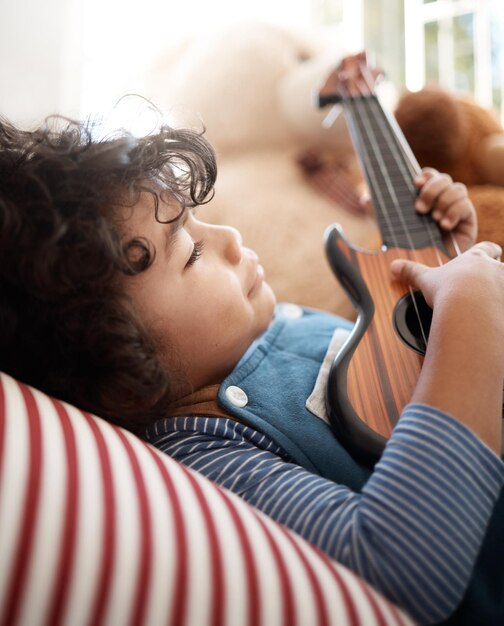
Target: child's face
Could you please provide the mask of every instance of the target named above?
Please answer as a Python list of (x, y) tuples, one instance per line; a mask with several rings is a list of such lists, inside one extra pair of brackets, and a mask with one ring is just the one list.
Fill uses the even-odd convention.
[[(271, 322), (275, 304), (275, 296), (263, 277), (263, 272), (255, 252), (242, 246), (240, 233), (231, 227), (210, 225), (196, 219), (191, 211), (186, 210), (176, 232), (172, 235), (174, 225), (159, 223), (155, 218), (150, 194), (143, 194), (131, 215), (127, 215), (124, 224), (125, 240), (141, 237), (148, 239), (155, 248), (155, 258), (150, 267), (137, 275), (125, 278), (125, 288), (141, 318), (160, 346), (160, 354), (169, 367), (181, 366), (194, 389), (213, 383), (219, 383), (229, 373), (251, 343)], [(168, 214), (181, 209), (160, 204), (160, 218), (164, 219), (163, 208)], [(197, 242), (203, 242), (199, 256)]]

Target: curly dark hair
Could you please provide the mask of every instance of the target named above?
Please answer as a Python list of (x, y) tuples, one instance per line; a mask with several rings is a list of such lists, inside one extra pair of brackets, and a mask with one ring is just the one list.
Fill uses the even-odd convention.
[(173, 396), (176, 381), (159, 359), (154, 341), (134, 313), (121, 288), (120, 275), (143, 272), (153, 260), (150, 242), (138, 240), (122, 243), (118, 225), (113, 219), (114, 209), (122, 205), (134, 206), (141, 193), (147, 191), (152, 194), (157, 220), (159, 201), (167, 194), (177, 199), (182, 210), (208, 201), (212, 195), (216, 174), (215, 154), (202, 133), (161, 125), (154, 134), (139, 139), (124, 131), (103, 139), (94, 139), (92, 125), (54, 117), (35, 131), (22, 130), (5, 120), (0, 121), (0, 369), (33, 386), (134, 431), (162, 415)]

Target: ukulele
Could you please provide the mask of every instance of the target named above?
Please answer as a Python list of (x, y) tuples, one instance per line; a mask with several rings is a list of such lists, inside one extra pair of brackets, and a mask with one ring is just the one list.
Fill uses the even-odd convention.
[(319, 106), (337, 103), (343, 107), (349, 129), (371, 196), (383, 244), (381, 251), (371, 252), (356, 248), (348, 241), (338, 225), (329, 226), (325, 234), (325, 249), (331, 268), (355, 307), (357, 319), (350, 336), (334, 359), (329, 374), (326, 399), (331, 424), (338, 438), (357, 459), (368, 464), (374, 464), (378, 459), (403, 408), (410, 400), (422, 366), (432, 314), (420, 292), (390, 279), (390, 264), (394, 258), (405, 258), (433, 266), (449, 261), (450, 255), (444, 244), (441, 232), (431, 216), (418, 214), (414, 206), (418, 191), (413, 180), (420, 168), (395, 121), (382, 107), (375, 93), (375, 84), (380, 72), (367, 67), (365, 53), (345, 59), (328, 78), (319, 93)]

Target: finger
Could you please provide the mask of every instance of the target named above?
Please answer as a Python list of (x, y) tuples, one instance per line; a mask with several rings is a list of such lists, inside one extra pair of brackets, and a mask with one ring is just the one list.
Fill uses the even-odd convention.
[(426, 177), (430, 178), (437, 175), (442, 173), (440, 171), (434, 168), (430, 167), (424, 167), (423, 169), (422, 167), (422, 172)]
[(500, 260), (502, 253), (502, 249), (500, 245), (493, 242), (488, 241), (484, 241), (476, 244), (469, 249), (466, 253), (475, 254), (483, 254), (491, 258), (495, 259)]
[(453, 230), (456, 226), (462, 222), (472, 223), (472, 219), (473, 215), (472, 210), (472, 206), (466, 197), (454, 201), (447, 207), (443, 206), (442, 208), (438, 205), (432, 215), (434, 220), (439, 222), (441, 227), (445, 230)]
[(421, 277), (429, 268), (425, 265), (415, 262), (403, 259), (397, 259), (392, 262), (391, 267), (392, 279), (408, 284), (414, 287), (420, 288)]
[(439, 192), (438, 197), (438, 202), (442, 202), (447, 205), (449, 205), (458, 200), (464, 198), (468, 197), (467, 187), (463, 183), (455, 182), (453, 183), (449, 183)]
[(415, 183), (417, 187), (421, 187), (430, 179), (440, 174), (440, 173), (437, 169), (427, 167), (422, 169), (421, 173), (414, 177)]
[[(460, 201), (465, 201), (466, 204), (464, 212), (471, 213), (471, 205), (468, 196), (467, 187), (461, 183), (451, 183), (444, 187), (439, 193), (436, 199), (436, 210), (441, 214), (445, 213), (456, 203)], [(462, 205), (458, 207), (462, 210)], [(433, 217), (436, 218), (433, 211)]]
[(446, 174), (440, 174), (438, 173), (427, 180), (421, 188), (419, 196), (415, 204), (417, 210), (422, 213), (428, 212), (434, 209), (440, 196), (453, 182), (450, 176)]
[(466, 186), (461, 183), (451, 183), (442, 190), (441, 190), (436, 199), (435, 209), (432, 210), (432, 215), (435, 220), (439, 220), (444, 215), (453, 210), (454, 205), (457, 205), (457, 209), (463, 213), (465, 218), (469, 218), (472, 213), (472, 205), (469, 199)]
[(431, 203), (445, 190), (451, 185), (453, 184), (452, 178), (447, 174), (437, 172), (436, 174), (426, 175), (426, 181), (420, 191), (420, 196), (426, 203)]

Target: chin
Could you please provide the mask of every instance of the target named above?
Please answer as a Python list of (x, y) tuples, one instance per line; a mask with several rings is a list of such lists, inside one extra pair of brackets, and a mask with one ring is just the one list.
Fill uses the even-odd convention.
[(264, 295), (265, 300), (268, 302), (269, 306), (271, 309), (271, 314), (273, 317), (274, 310), (276, 306), (277, 302), (276, 296), (273, 290), (269, 284), (265, 282), (263, 285)]
[(263, 298), (263, 303), (264, 303), (261, 307), (261, 317), (264, 321), (264, 325), (263, 330), (267, 328), (273, 320), (275, 308), (277, 303), (276, 297), (273, 291), (269, 285), (265, 284), (263, 286), (264, 291)]

